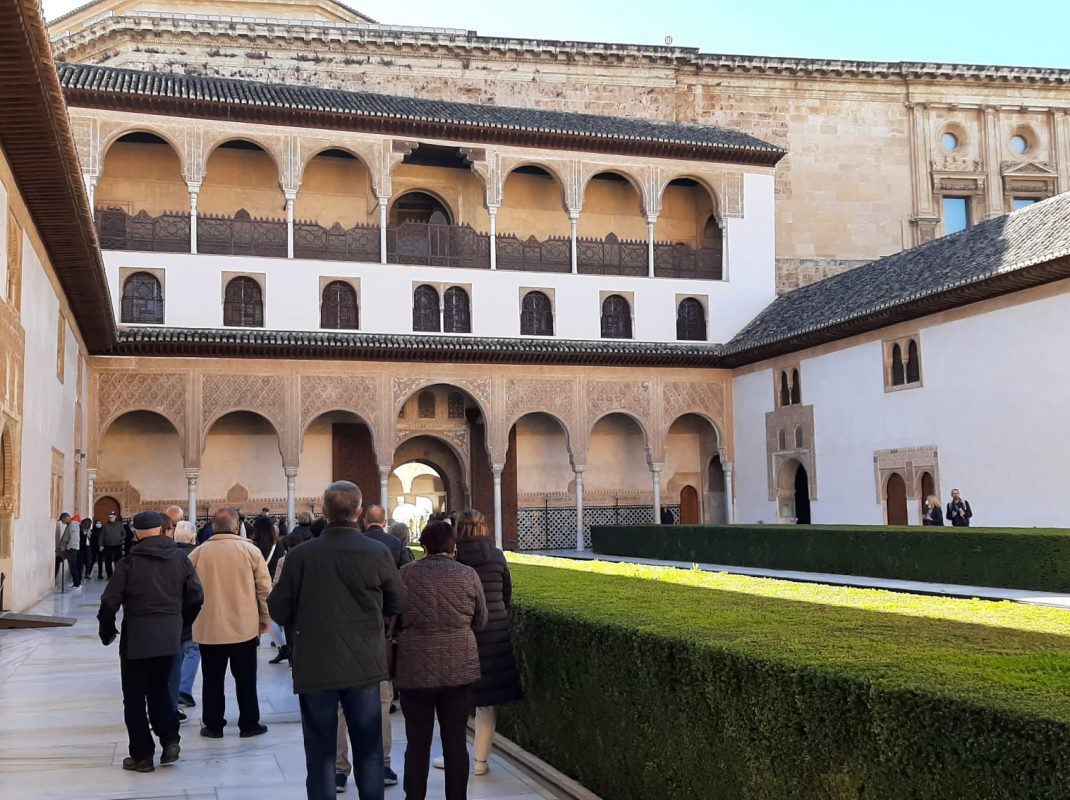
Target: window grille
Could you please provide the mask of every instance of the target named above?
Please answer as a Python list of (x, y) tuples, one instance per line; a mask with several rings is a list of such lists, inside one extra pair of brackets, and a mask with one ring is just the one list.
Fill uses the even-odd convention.
[(137, 272), (127, 278), (123, 286), (121, 305), (121, 319), (122, 323), (145, 324), (162, 324), (164, 320), (164, 302), (159, 280), (149, 272)]

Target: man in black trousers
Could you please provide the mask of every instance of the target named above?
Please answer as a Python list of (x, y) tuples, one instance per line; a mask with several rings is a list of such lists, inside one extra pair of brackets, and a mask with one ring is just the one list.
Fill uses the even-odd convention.
[(947, 504), (946, 515), (952, 526), (957, 527), (970, 527), (973, 514), (969, 502), (963, 499), (959, 489), (952, 489), (952, 500)]
[(162, 746), (161, 766), (171, 764), (179, 759), (179, 721), (171, 698), (170, 679), (175, 659), (179, 657), (183, 625), (192, 623), (203, 603), (203, 592), (192, 563), (178, 554), (174, 540), (162, 535), (163, 518), (157, 512), (140, 512), (133, 519), (134, 544), (129, 555), (118, 563), (103, 595), (98, 615), (100, 640), (107, 647), (116, 637), (115, 621), (119, 608), (123, 608), (122, 634), (119, 647), (125, 720), (129, 739), (129, 756), (123, 760), (123, 770), (153, 772), (155, 747), (149, 727), (149, 720)]

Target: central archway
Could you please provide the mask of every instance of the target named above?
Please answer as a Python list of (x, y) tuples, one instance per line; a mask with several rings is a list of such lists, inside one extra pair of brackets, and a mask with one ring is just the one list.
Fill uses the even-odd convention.
[[(402, 517), (411, 513), (406, 507), (415, 507), (419, 512), (421, 525), (431, 513), (461, 511), (470, 504), (470, 494), (467, 483), (464, 463), (452, 444), (433, 434), (414, 436), (403, 441), (395, 451), (388, 491), (390, 517), (405, 521)], [(418, 530), (410, 525), (414, 532)]]

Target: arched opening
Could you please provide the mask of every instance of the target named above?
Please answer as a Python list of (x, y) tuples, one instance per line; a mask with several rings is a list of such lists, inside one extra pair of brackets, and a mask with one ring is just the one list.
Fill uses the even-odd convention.
[(413, 304), (413, 332), (441, 332), (441, 311), (439, 294), (436, 288), (430, 285), (424, 284), (414, 289)]
[(617, 338), (628, 339), (632, 338), (632, 318), (630, 302), (620, 294), (612, 294), (603, 299), (601, 314), (601, 337), (606, 338)]
[(223, 326), (250, 327), (264, 327), (264, 310), (263, 293), (259, 283), (253, 278), (246, 276), (239, 276), (229, 281), (225, 288), (224, 295), (224, 313)]
[(916, 383), (920, 382), (920, 359), (918, 346), (916, 340), (912, 339), (908, 342), (907, 359), (905, 373), (906, 383)]
[(247, 411), (233, 411), (222, 416), (213, 423), (205, 436), (199, 480), (199, 496), (202, 510), (206, 511), (223, 504), (236, 506), (245, 513), (255, 513), (265, 506), (274, 514), (285, 513), (287, 490), (279, 436), (273, 424), (258, 413)]
[(801, 404), (801, 383), (798, 369), (793, 369), (791, 379), (791, 404), (796, 405)]
[(468, 506), (469, 491), (465, 480), (464, 466), (458, 456), (444, 440), (429, 434), (406, 439), (396, 450), (388, 490), (391, 518), (408, 522), (413, 533), (421, 529), (432, 513), (459, 511)]
[[(113, 420), (101, 437), (98, 451), (96, 485), (101, 487), (118, 485), (126, 489), (125, 493), (116, 498), (114, 489), (110, 490), (117, 511), (124, 511), (129, 515), (148, 508), (158, 509), (175, 502), (185, 505), (182, 501), (187, 495), (182, 438), (179, 432), (168, 419), (152, 411), (139, 410), (126, 413)], [(102, 515), (96, 510), (101, 498), (94, 503), (94, 519), (106, 518), (107, 507)]]
[(540, 291), (529, 291), (523, 297), (521, 310), (520, 331), (522, 335), (549, 336), (554, 336), (554, 324), (552, 303), (547, 295)]
[(189, 208), (190, 196), (182, 171), (181, 159), (172, 145), (158, 135), (147, 132), (133, 132), (121, 136), (108, 147), (94, 194), (95, 219), (102, 249), (136, 250), (154, 252), (190, 252)]
[(661, 473), (663, 491), (662, 504), (671, 507), (672, 501), (678, 499), (681, 519), (684, 514), (683, 486), (695, 487), (698, 508), (696, 522), (714, 524), (720, 522), (725, 510), (725, 488), (722, 474), (719, 479), (717, 473), (720, 463), (718, 456), (719, 437), (716, 428), (707, 418), (694, 413), (681, 415), (671, 423), (666, 434), (664, 460)]
[(591, 177), (584, 191), (583, 210), (579, 217), (577, 230), (579, 238), (577, 251), (578, 269), (579, 273), (644, 276), (648, 274), (648, 232), (639, 191), (628, 178), (618, 172), (603, 172)]
[[(588, 467), (584, 474), (585, 516), (584, 521), (586, 526), (605, 524), (645, 524), (653, 522), (652, 501), (652, 480), (647, 458), (647, 443), (645, 431), (633, 417), (623, 413), (612, 413), (602, 417), (594, 424), (588, 438)], [(589, 541), (585, 535), (585, 546), (589, 546)]]
[(685, 485), (680, 491), (680, 499), (679, 514), (680, 524), (685, 525), (695, 525), (701, 523), (701, 507), (697, 490), (692, 485)]
[(933, 476), (930, 472), (926, 471), (921, 474), (919, 481), (919, 495), (920, 499), (919, 508), (919, 519), (923, 518), (927, 509), (927, 502), (929, 497), (937, 494)]
[(787, 374), (785, 371), (781, 371), (779, 377), (779, 398), (781, 407), (785, 407), (791, 405), (791, 398)]
[(371, 224), (377, 227), (378, 216), (375, 210), (377, 202), (371, 183), (371, 173), (363, 161), (346, 150), (334, 148), (319, 152), (306, 164), (294, 206), (295, 218), (316, 223), (325, 228), (338, 224), (347, 229), (357, 225)]
[(390, 209), (389, 222), (390, 226), (397, 226), (406, 223), (445, 225), (452, 225), (453, 215), (448, 206), (436, 197), (426, 192), (418, 191), (410, 191), (397, 198)]
[(900, 386), (906, 384), (906, 376), (901, 345), (897, 343), (892, 346), (891, 370), (892, 386)]
[(516, 549), (557, 549), (574, 548), (576, 544), (576, 521), (575, 488), (568, 437), (565, 427), (555, 416), (541, 412), (533, 412), (520, 417), (511, 428), (507, 466), (514, 476)]
[(908, 525), (906, 488), (905, 479), (898, 473), (892, 473), (888, 478), (886, 488), (886, 513), (888, 525)]
[(142, 271), (128, 276), (123, 284), (121, 298), (121, 322), (132, 324), (162, 324), (164, 320), (164, 301), (161, 284), (155, 275)]
[(470, 299), (467, 291), (459, 286), (450, 286), (443, 294), (443, 332), (448, 333), (471, 333), (472, 328)]
[(709, 463), (708, 478), (708, 491), (709, 503), (708, 520), (709, 524), (725, 524), (728, 520), (728, 501), (725, 472), (719, 455), (713, 457)]
[(801, 426), (796, 426), (794, 433), (794, 444), (796, 449), (801, 449), (805, 447), (805, 436)]
[(783, 523), (810, 524), (811, 520), (810, 494), (809, 479), (805, 467), (796, 459), (790, 459), (782, 464), (778, 473), (777, 486), (778, 520)]
[(689, 297), (680, 301), (677, 311), (677, 340), (686, 341), (707, 341), (707, 326), (705, 312), (701, 302), (695, 298)]
[(356, 291), (351, 284), (345, 281), (332, 281), (323, 288), (321, 307), (321, 327), (327, 329), (359, 329), (359, 309)]
[(209, 155), (198, 201), (198, 252), (215, 254), (267, 256), (285, 258), (288, 252), (288, 229), (285, 217), (285, 200), (280, 187), (278, 166), (270, 154), (259, 145), (250, 141), (239, 139), (222, 143)]
[(109, 515), (114, 513), (117, 519), (122, 520), (122, 507), (119, 501), (110, 495), (105, 495), (96, 500), (93, 507), (93, 520), (102, 522), (106, 521)]
[(335, 480), (348, 480), (357, 484), (362, 491), (365, 506), (380, 502), (380, 484), (376, 451), (372, 432), (365, 420), (355, 413), (343, 410), (333, 410), (321, 414), (310, 421), (302, 436), (301, 449), (301, 466), (297, 476), (296, 493), (297, 510), (315, 510), (319, 508), (324, 488)]
[(513, 169), (504, 180), (501, 206), (497, 213), (497, 269), (566, 272), (571, 271), (571, 226), (565, 206), (563, 185), (555, 175), (543, 167), (532, 165), (525, 165)]
[(662, 193), (661, 206), (655, 228), (655, 238), (658, 242), (681, 243), (696, 248), (702, 245), (706, 234), (707, 221), (713, 218), (715, 207), (713, 198), (709, 190), (697, 180), (687, 177), (678, 177), (669, 182)]

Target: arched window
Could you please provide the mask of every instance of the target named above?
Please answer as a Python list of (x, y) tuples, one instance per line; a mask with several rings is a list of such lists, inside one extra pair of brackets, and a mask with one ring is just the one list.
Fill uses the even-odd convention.
[(447, 415), (449, 419), (465, 419), (465, 403), (464, 396), (459, 392), (451, 392), (447, 399)]
[(798, 369), (792, 369), (791, 392), (791, 404), (794, 405), (801, 404), (801, 383)]
[(437, 404), (435, 394), (430, 391), (425, 391), (420, 393), (417, 403), (418, 409), (418, 417), (421, 419), (434, 419), (437, 414)]
[(137, 272), (127, 278), (123, 286), (121, 306), (121, 319), (122, 323), (159, 324), (164, 323), (164, 302), (159, 280), (149, 272)]
[(906, 380), (906, 376), (902, 354), (902, 350), (899, 344), (894, 344), (892, 350), (891, 376), (893, 386), (900, 386), (905, 384)]
[(552, 304), (545, 293), (533, 290), (525, 295), (522, 302), (521, 323), (521, 334), (526, 335), (552, 336), (554, 332)]
[(321, 327), (328, 329), (359, 329), (359, 312), (355, 288), (345, 281), (332, 281), (323, 289), (321, 311)]
[(787, 449), (787, 442), (786, 433), (783, 428), (778, 428), (778, 438), (777, 442), (779, 451), (783, 451)]
[(413, 318), (413, 330), (417, 332), (440, 332), (441, 317), (438, 292), (434, 287), (425, 284), (418, 287), (414, 293)]
[(444, 296), (443, 321), (443, 330), (447, 333), (471, 333), (471, 313), (468, 293), (461, 287), (453, 286), (446, 290)]
[(805, 444), (804, 434), (801, 426), (796, 426), (794, 433), (795, 447), (798, 449), (804, 448)]
[(791, 404), (787, 373), (783, 371), (780, 374), (780, 386), (779, 390), (780, 404), (783, 407), (787, 406)]
[(705, 313), (700, 301), (694, 298), (685, 298), (679, 303), (677, 317), (677, 339), (683, 341), (707, 341), (707, 331)]
[(916, 340), (912, 339), (908, 343), (907, 360), (905, 369), (906, 379), (906, 383), (916, 383), (920, 382), (920, 362), (918, 346)]
[(602, 304), (601, 323), (601, 337), (606, 338), (619, 338), (628, 339), (632, 338), (632, 325), (630, 305), (626, 299), (620, 295), (615, 294), (607, 296)]
[(264, 321), (262, 289), (255, 279), (245, 276), (232, 279), (226, 286), (224, 297), (224, 326), (253, 327), (263, 327)]
[(448, 208), (435, 197), (425, 192), (412, 191), (404, 194), (396, 200), (391, 210), (390, 219), (390, 225), (394, 226), (409, 222), (439, 224), (450, 224), (451, 214)]
[(709, 265), (709, 273), (713, 279), (719, 280), (723, 279), (723, 232), (715, 217), (711, 216), (704, 227), (702, 246), (702, 258), (704, 266)]

